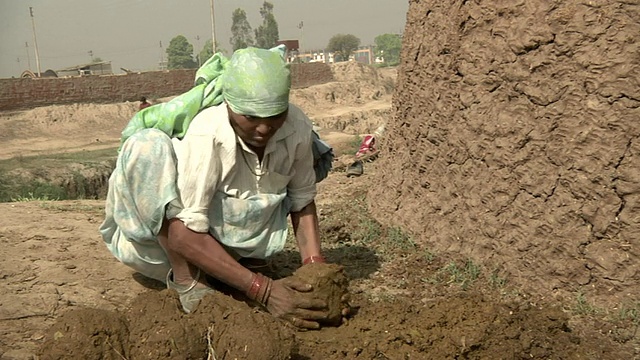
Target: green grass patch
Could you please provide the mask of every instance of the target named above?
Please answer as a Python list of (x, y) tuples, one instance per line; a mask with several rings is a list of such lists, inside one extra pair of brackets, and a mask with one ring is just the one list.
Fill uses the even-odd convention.
[(584, 293), (579, 292), (576, 296), (576, 301), (572, 309), (573, 313), (577, 315), (594, 315), (599, 312), (597, 308), (592, 304), (588, 301)]
[(450, 263), (442, 269), (440, 271), (445, 277), (447, 283), (451, 284), (455, 284), (459, 285), (462, 289), (466, 290), (479, 278), (481, 271), (479, 265), (475, 263), (469, 258), (462, 267), (454, 262)]
[(358, 151), (362, 143), (363, 139), (360, 135), (355, 135), (345, 148), (344, 153), (344, 154), (355, 155)]
[(390, 227), (387, 231), (387, 241), (391, 246), (405, 250), (411, 250), (417, 247), (416, 243), (413, 241), (412, 237), (403, 232), (399, 227)]
[(81, 202), (51, 202), (44, 201), (38, 205), (45, 210), (50, 210), (62, 212), (72, 212), (93, 213), (97, 213), (102, 214), (104, 211), (104, 205), (88, 205)]
[(101, 167), (104, 173), (105, 161), (115, 161), (117, 154), (116, 148), (64, 153), (46, 154), (31, 156), (20, 156), (9, 159), (0, 160), (0, 202), (61, 200), (74, 199), (81, 199), (90, 188), (89, 180), (76, 169), (80, 168)]
[(61, 186), (52, 184), (45, 181), (33, 179), (26, 179), (20, 176), (8, 175), (0, 171), (0, 202), (13, 202), (58, 200), (64, 200), (68, 198), (67, 191)]
[(613, 317), (614, 320), (621, 321), (627, 321), (631, 323), (636, 326), (640, 326), (640, 301), (630, 304), (624, 304), (620, 306), (617, 311)]
[(495, 289), (501, 289), (505, 287), (507, 282), (506, 278), (501, 276), (500, 275), (498, 270), (494, 269), (490, 274), (488, 279), (489, 283), (490, 286)]
[(382, 232), (382, 228), (379, 223), (372, 219), (365, 216), (360, 222), (358, 227), (354, 233), (353, 236), (354, 239), (368, 245), (378, 242), (380, 239)]
[(482, 273), (482, 269), (480, 265), (475, 263), (472, 259), (468, 259), (462, 266), (454, 261), (450, 262), (436, 271), (434, 275), (430, 277), (421, 279), (423, 282), (431, 284), (442, 284), (457, 285), (464, 290), (468, 290), (480, 277)]
[(340, 244), (348, 243), (363, 246), (371, 249), (379, 256), (382, 261), (394, 261), (398, 259), (407, 259), (411, 261), (416, 261), (428, 271), (420, 280), (424, 283), (434, 285), (455, 286), (465, 290), (476, 287), (504, 293), (507, 286), (506, 276), (496, 268), (491, 271), (472, 259), (459, 258), (454, 256), (456, 260), (450, 260), (451, 256), (437, 253), (424, 244), (419, 243), (407, 232), (396, 226), (387, 226), (378, 222), (369, 212), (367, 204), (366, 193), (358, 192), (351, 198), (332, 204), (332, 211), (324, 211), (332, 218), (320, 220), (330, 223), (332, 228), (346, 228), (350, 235), (347, 241), (341, 241)]
[(430, 250), (424, 249), (422, 251), (422, 256), (425, 261), (429, 264), (433, 263), (436, 258), (436, 254)]
[(46, 154), (30, 156), (18, 156), (10, 159), (0, 160), (0, 173), (19, 169), (31, 171), (36, 175), (43, 173), (43, 170), (65, 166), (75, 163), (86, 164), (100, 162), (117, 158), (117, 148), (108, 148), (106, 149), (62, 153)]

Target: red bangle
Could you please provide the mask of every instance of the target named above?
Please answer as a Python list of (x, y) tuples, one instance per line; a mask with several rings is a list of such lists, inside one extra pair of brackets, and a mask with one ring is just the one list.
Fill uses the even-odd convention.
[(262, 287), (261, 280), (259, 274), (254, 274), (253, 276), (251, 285), (248, 291), (247, 290), (247, 295), (251, 300), (255, 300), (257, 297), (261, 287)]
[(260, 303), (266, 306), (267, 303), (269, 299), (273, 282), (270, 278), (266, 277), (265, 276), (266, 281), (266, 285), (264, 291), (264, 292), (261, 297)]
[(272, 280), (265, 276), (259, 273), (253, 275), (251, 286), (246, 294), (250, 299), (258, 302), (264, 305), (266, 305), (270, 295), (272, 284)]
[(326, 261), (324, 257), (320, 255), (313, 255), (315, 256), (310, 256), (303, 260), (303, 265), (305, 265), (313, 263), (326, 263)]

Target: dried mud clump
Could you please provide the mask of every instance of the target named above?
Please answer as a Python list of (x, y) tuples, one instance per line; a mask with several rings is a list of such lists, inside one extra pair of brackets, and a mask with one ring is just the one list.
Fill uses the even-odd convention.
[(63, 313), (48, 330), (45, 337), (45, 341), (38, 352), (38, 358), (42, 360), (75, 359), (89, 359), (120, 360), (128, 357), (128, 332), (126, 319), (116, 313), (104, 310), (94, 309), (79, 309)]
[(217, 293), (212, 296), (204, 299), (199, 306), (194, 317), (201, 327), (206, 329), (205, 337), (207, 341), (209, 352), (215, 351), (219, 359), (285, 360), (291, 358), (297, 351), (297, 346), (292, 329), (283, 326), (282, 322), (267, 313), (255, 309), (243, 302), (239, 302), (226, 295)]
[(39, 359), (46, 360), (79, 359), (128, 360), (159, 359), (199, 359), (210, 358), (227, 359), (276, 360), (290, 359), (298, 350), (293, 331), (271, 316), (221, 293), (215, 293), (204, 298), (194, 313), (185, 315), (180, 309), (178, 295), (173, 291), (166, 290), (158, 292), (154, 291), (140, 294), (133, 300), (129, 309), (122, 315), (116, 312), (96, 309), (74, 309), (62, 315), (48, 331), (44, 343), (39, 350)]
[(343, 300), (343, 296), (348, 293), (348, 280), (341, 265), (331, 264), (312, 263), (301, 267), (293, 275), (293, 276), (312, 285), (313, 289), (312, 296), (319, 299), (326, 301), (329, 309), (329, 315), (327, 319), (320, 322), (322, 325), (339, 326), (342, 321), (342, 310), (348, 305)]
[(204, 335), (206, 329), (203, 325), (198, 326), (191, 323), (194, 316), (187, 316), (181, 311), (178, 295), (175, 291), (164, 290), (160, 292), (147, 292), (140, 294), (132, 301), (131, 306), (127, 314), (130, 324), (130, 340), (131, 346), (130, 359), (201, 359), (206, 352), (206, 343)]
[(275, 318), (221, 293), (215, 293), (204, 298), (192, 314), (185, 314), (180, 310), (178, 295), (173, 291), (141, 294), (133, 303), (129, 314), (131, 326), (131, 359), (201, 359), (214, 354), (219, 358), (232, 359), (278, 360), (289, 359), (293, 353), (295, 344), (292, 331), (284, 328)]

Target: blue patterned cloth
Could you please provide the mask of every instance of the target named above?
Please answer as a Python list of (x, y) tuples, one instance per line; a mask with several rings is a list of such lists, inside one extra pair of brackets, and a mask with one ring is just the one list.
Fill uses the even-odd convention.
[(170, 138), (160, 130), (148, 129), (136, 133), (124, 144), (116, 163), (116, 167), (110, 178), (105, 210), (106, 216), (99, 230), (108, 248), (118, 260), (147, 276), (164, 282), (170, 266), (164, 251), (158, 243), (156, 234), (158, 234), (165, 216), (165, 207), (171, 202), (179, 199), (176, 183), (177, 172), (176, 167), (176, 159)]

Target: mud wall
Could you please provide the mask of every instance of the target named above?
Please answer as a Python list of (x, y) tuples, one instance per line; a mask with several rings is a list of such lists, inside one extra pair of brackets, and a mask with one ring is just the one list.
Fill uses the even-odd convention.
[(404, 227), (420, 238), (428, 248), (459, 253), (481, 262), (503, 267), (511, 273), (510, 280), (550, 295), (565, 291), (583, 291), (594, 297), (624, 297), (640, 293), (640, 66), (640, 3), (636, 1), (517, 0), (484, 2), (479, 0), (411, 0), (409, 8), (397, 88), (394, 98), (394, 120), (389, 124), (386, 138), (382, 139), (381, 176), (370, 189), (371, 208), (380, 220)]
[[(9, 110), (30, 108), (47, 105), (77, 103), (107, 103), (129, 101), (136, 101), (143, 95), (151, 99), (177, 95), (191, 88), (195, 75), (195, 69), (185, 70), (157, 71), (122, 75), (31, 79), (27, 78), (9, 79), (0, 79), (0, 110)], [(329, 64), (319, 63), (310, 63), (306, 64), (292, 64), (292, 88), (301, 88), (333, 81), (333, 77)]]

